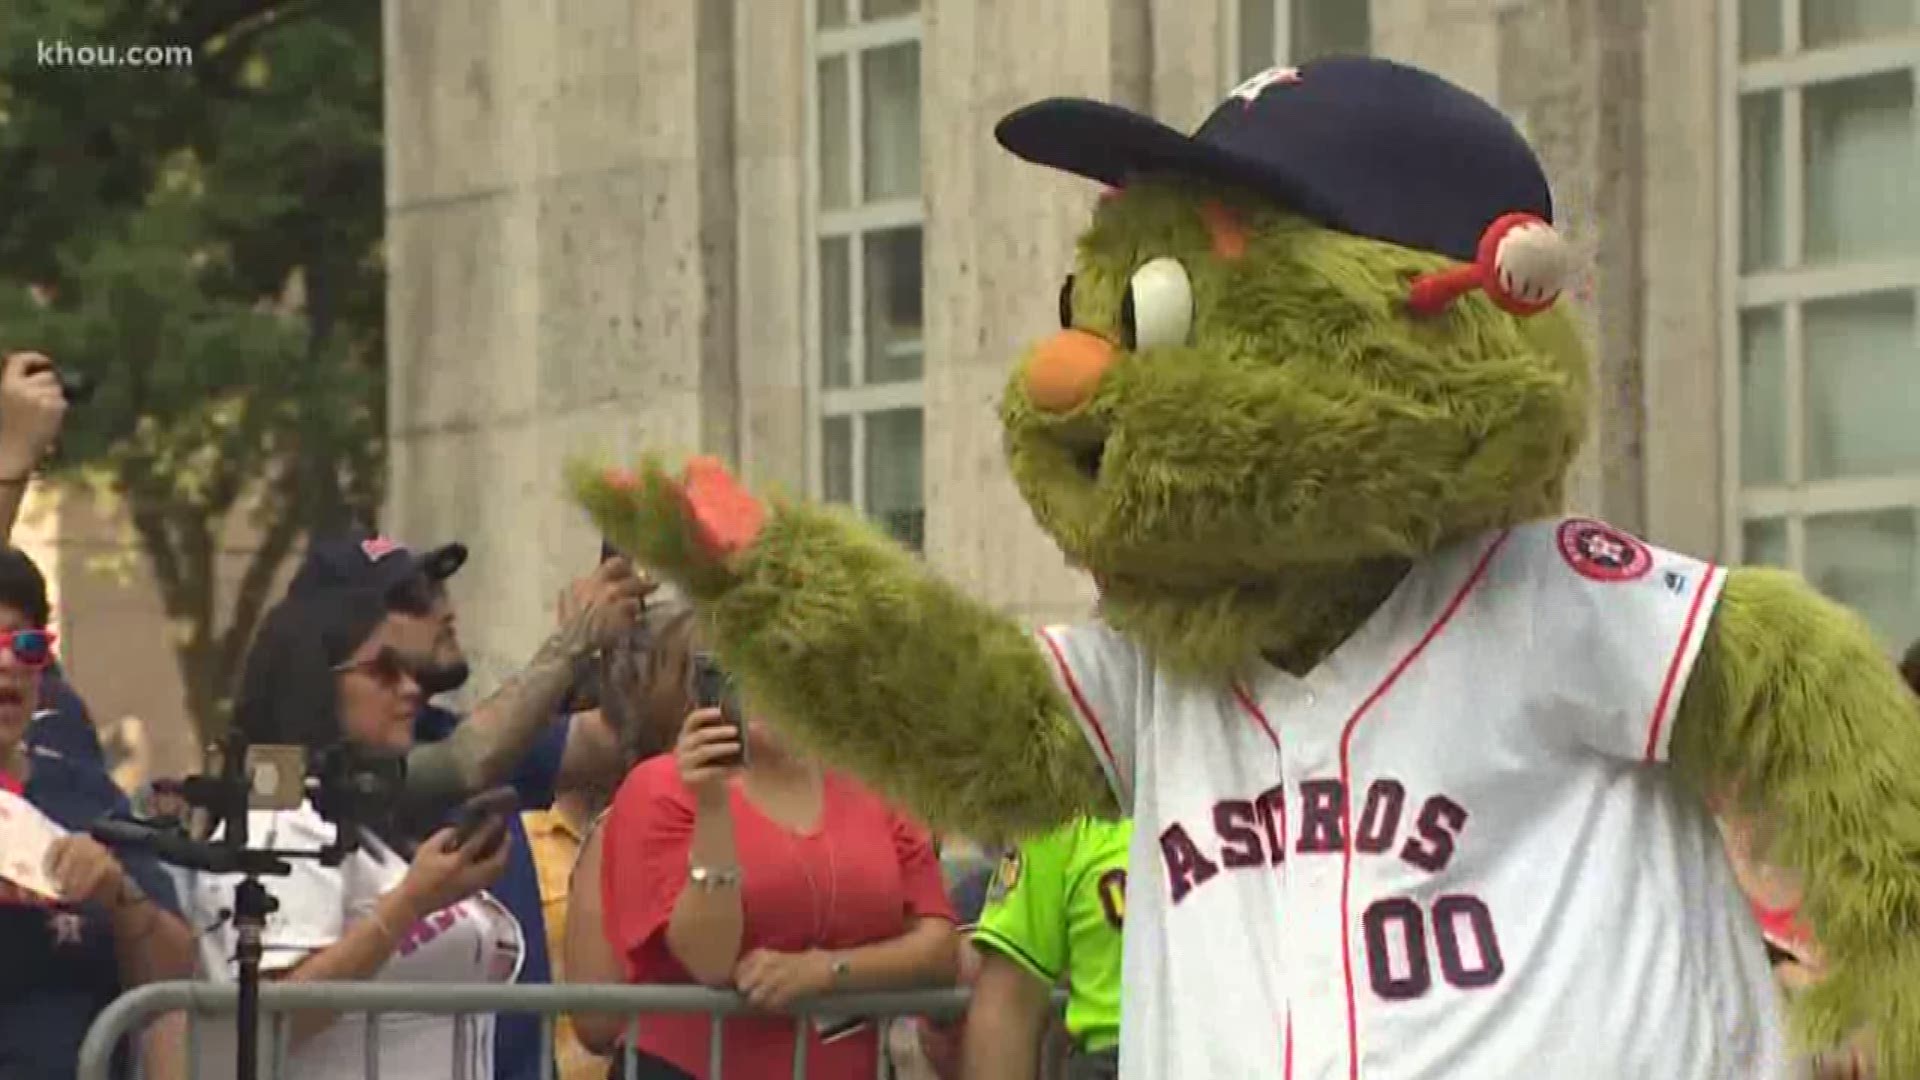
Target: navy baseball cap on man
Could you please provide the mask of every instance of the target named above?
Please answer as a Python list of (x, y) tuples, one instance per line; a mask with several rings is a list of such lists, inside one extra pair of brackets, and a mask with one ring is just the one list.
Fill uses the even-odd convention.
[(455, 542), (419, 553), (387, 537), (357, 531), (349, 533), (315, 537), (288, 590), (289, 597), (320, 589), (369, 588), (383, 593), (421, 577), (442, 582), (459, 570), (469, 556), (465, 545)]
[(1230, 185), (1253, 192), (1329, 229), (1473, 263), (1487, 228), (1507, 214), (1528, 214), (1552, 225), (1552, 196), (1540, 161), (1514, 126), (1493, 105), (1431, 73), (1381, 58), (1335, 57), (1264, 71), (1238, 86), (1191, 135), (1115, 105), (1078, 98), (1045, 99), (1010, 113), (995, 126), (996, 140), (1023, 159), (1119, 187), (1136, 177), (1171, 175)]

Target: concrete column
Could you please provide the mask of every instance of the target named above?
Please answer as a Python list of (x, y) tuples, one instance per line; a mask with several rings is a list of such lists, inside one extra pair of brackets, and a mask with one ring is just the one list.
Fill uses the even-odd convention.
[(1647, 533), (1656, 542), (1705, 557), (1724, 557), (1721, 368), (1722, 285), (1720, 280), (1719, 223), (1723, 200), (1733, 196), (1721, 190), (1720, 103), (1717, 5), (1691, 0), (1652, 0), (1647, 6), (1643, 111), (1646, 146), (1642, 170), (1645, 192), (1641, 266), (1646, 297), (1641, 351), (1645, 392)]
[(732, 3), (665, 0), (454, 0), (386, 6), (391, 373), (389, 530), (421, 545), (456, 536), (471, 544), (474, 558), (453, 584), (481, 690), (518, 664), (552, 624), (552, 600), (563, 581), (591, 567), (598, 540), (559, 489), (560, 462), (571, 452), (653, 446), (737, 456), (738, 370), (735, 366)]
[(735, 107), (738, 207), (737, 336), (741, 377), (741, 464), (749, 483), (796, 493), (806, 492), (809, 429), (805, 354), (814, 255), (807, 237), (806, 208), (814, 197), (806, 185), (808, 155), (807, 34), (808, 3), (756, 4), (751, 18), (738, 18), (735, 28), (737, 55)]
[(1014, 0), (933, 0), (928, 7), (923, 71), (927, 231), (927, 470), (929, 559), (960, 586), (1025, 618), (1051, 620), (1085, 617), (1094, 595), (1088, 581), (1067, 569), (1059, 552), (1037, 527), (1008, 475), (996, 413), (1001, 391), (1028, 346), (1056, 329), (1058, 285), (1071, 268), (1074, 238), (1089, 223), (1096, 185), (1019, 161), (991, 138), (994, 122), (1016, 107), (1047, 96), (1077, 95), (1140, 105), (1152, 79), (1148, 51), (1141, 46), (1146, 0), (1064, 0), (1039, 6)]

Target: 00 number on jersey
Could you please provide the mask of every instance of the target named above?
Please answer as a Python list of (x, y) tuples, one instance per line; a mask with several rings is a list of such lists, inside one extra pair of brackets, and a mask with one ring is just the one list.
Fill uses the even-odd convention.
[(1404, 1001), (1419, 998), (1432, 989), (1436, 965), (1444, 982), (1457, 989), (1468, 990), (1491, 986), (1504, 975), (1504, 965), (1489, 909), (1478, 897), (1452, 893), (1438, 898), (1428, 911), (1408, 897), (1386, 898), (1372, 903), (1361, 918), (1372, 990), (1385, 1001)]

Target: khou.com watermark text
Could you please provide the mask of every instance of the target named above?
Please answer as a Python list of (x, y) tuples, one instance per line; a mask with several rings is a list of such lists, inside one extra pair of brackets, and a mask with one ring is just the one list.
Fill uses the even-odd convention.
[(181, 45), (167, 46), (145, 45), (124, 46), (104, 45), (75, 45), (57, 40), (37, 42), (37, 59), (40, 66), (59, 67), (124, 67), (133, 68), (188, 67), (194, 63), (194, 49), (190, 46)]

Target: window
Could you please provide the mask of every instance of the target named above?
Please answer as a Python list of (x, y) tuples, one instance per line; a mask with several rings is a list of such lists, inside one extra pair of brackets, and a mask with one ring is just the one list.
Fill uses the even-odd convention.
[(1371, 34), (1368, 0), (1230, 0), (1232, 15), (1227, 19), (1228, 51), (1236, 83), (1271, 67), (1332, 55), (1366, 55), (1370, 50)]
[(919, 549), (924, 537), (922, 388), (923, 344), (920, 35), (919, 0), (815, 0), (812, 39), (812, 259), (815, 328), (810, 368), (814, 483), (824, 498), (856, 506), (901, 541)]
[(1920, 636), (1920, 351), (1916, 340), (1915, 300), (1920, 284), (1920, 190), (1911, 181), (1916, 165), (1914, 90), (1920, 55), (1912, 0), (1723, 0), (1723, 164), (1722, 277), (1731, 300), (1724, 323), (1728, 549), (1739, 561), (1795, 568), (1830, 596), (1863, 612), (1891, 650)]

